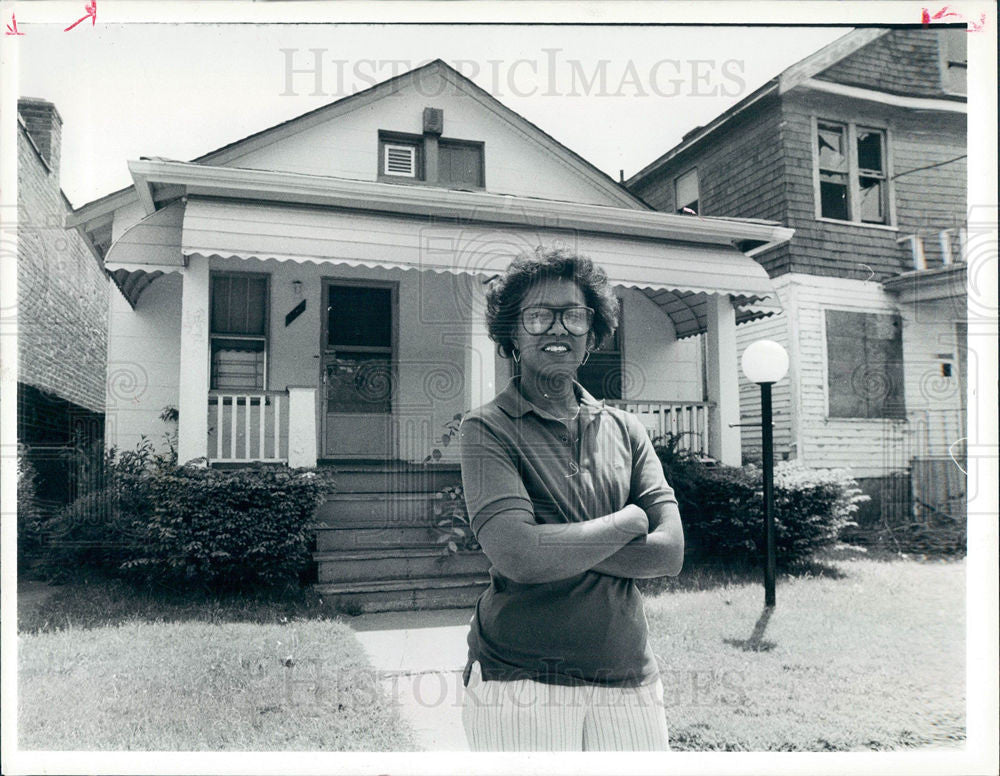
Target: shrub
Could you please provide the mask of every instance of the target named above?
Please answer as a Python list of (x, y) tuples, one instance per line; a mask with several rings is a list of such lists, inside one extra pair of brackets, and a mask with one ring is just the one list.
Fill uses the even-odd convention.
[(43, 533), (43, 514), (37, 502), (36, 489), (36, 473), (34, 467), (28, 459), (23, 445), (19, 445), (17, 457), (17, 557), (19, 568), (23, 568), (30, 560), (38, 556), (42, 547)]
[(135, 450), (122, 450), (112, 446), (99, 458), (100, 464), (94, 478), (95, 486), (45, 520), (43, 530), (45, 542), (42, 565), (49, 576), (59, 580), (84, 569), (93, 569), (111, 573), (117, 572), (123, 563), (135, 556), (138, 539), (138, 527), (152, 513), (152, 499), (148, 483), (151, 474), (170, 465), (169, 459), (156, 453), (149, 438), (142, 437)]
[(442, 554), (446, 556), (461, 551), (477, 551), (481, 549), (472, 529), (464, 496), (464, 491), (461, 485), (444, 487), (437, 492), (433, 510), (434, 521), (433, 528), (437, 534), (436, 541), (443, 545)]
[(123, 565), (137, 579), (221, 590), (295, 583), (310, 558), (311, 522), (315, 510), (333, 486), (325, 473), (263, 466), (224, 471), (190, 465), (154, 472), (147, 481), (154, 506), (147, 520), (138, 527), (138, 554)]
[[(677, 450), (677, 446), (657, 439), (655, 446), (664, 468), (665, 476), (677, 494), (687, 543), (693, 555), (705, 559), (758, 564), (764, 561), (765, 548), (762, 470), (758, 467), (705, 466), (692, 454)], [(860, 502), (866, 500), (857, 484), (844, 470), (808, 469), (795, 461), (776, 464), (774, 475), (776, 564), (786, 567), (806, 559), (817, 550), (835, 544), (842, 530), (855, 524), (853, 518)]]

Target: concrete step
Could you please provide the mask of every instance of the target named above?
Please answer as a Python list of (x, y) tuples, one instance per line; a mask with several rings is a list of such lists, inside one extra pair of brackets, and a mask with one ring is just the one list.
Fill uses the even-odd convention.
[(464, 552), (443, 554), (439, 547), (421, 547), (417, 548), (366, 549), (320, 552), (312, 553), (317, 565), (319, 583), (334, 582), (357, 582), (440, 577), (480, 573), (486, 573), (491, 565), (488, 559), (482, 552)]
[(427, 525), (433, 512), (433, 505), (438, 498), (433, 492), (338, 493), (330, 496), (317, 510), (314, 516), (314, 523), (331, 527), (407, 527)]
[(426, 525), (414, 526), (372, 527), (366, 524), (360, 527), (332, 527), (324, 526), (315, 528), (316, 550), (320, 552), (369, 548), (375, 549), (410, 548), (434, 545), (438, 534)]
[(374, 582), (324, 583), (314, 585), (315, 591), (332, 599), (334, 605), (351, 614), (359, 614), (363, 612), (400, 611), (421, 609), (472, 607), (489, 584), (489, 576), (482, 574), (418, 578), (404, 580), (386, 580)]

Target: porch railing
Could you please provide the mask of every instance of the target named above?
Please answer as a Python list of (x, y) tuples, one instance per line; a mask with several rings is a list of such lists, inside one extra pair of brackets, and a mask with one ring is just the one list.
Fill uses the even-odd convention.
[(263, 462), (286, 463), (288, 459), (289, 396), (287, 391), (221, 392), (211, 391), (208, 400), (208, 457), (210, 461), (223, 463), (236, 462)]
[(666, 400), (605, 400), (607, 405), (614, 406), (636, 415), (653, 438), (670, 434), (680, 437), (678, 448), (702, 455), (708, 455), (708, 413), (709, 403)]

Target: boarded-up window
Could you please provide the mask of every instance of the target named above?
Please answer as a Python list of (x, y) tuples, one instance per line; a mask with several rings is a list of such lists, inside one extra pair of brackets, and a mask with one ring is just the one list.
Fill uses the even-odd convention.
[(211, 369), (210, 388), (217, 390), (265, 390), (267, 344), (267, 276), (244, 274), (218, 274), (211, 277), (211, 322), (210, 331)]
[(481, 188), (483, 184), (483, 145), (479, 143), (471, 143), (442, 140), (439, 142), (438, 155), (439, 168), (438, 173), (438, 184), (450, 188)]
[(829, 416), (845, 418), (905, 418), (903, 380), (902, 327), (900, 316), (893, 314), (876, 314), (826, 310), (826, 327)]

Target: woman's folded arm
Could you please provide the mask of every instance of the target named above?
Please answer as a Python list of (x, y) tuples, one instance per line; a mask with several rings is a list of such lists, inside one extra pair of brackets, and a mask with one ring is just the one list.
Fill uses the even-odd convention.
[(649, 534), (631, 541), (613, 554), (594, 565), (592, 570), (614, 576), (632, 578), (647, 578), (663, 576), (677, 576), (682, 568), (684, 556), (684, 535), (677, 504), (671, 500), (651, 505), (648, 510)]
[(635, 537), (646, 536), (648, 521), (645, 512), (634, 505), (629, 505), (621, 510), (595, 519), (575, 523), (557, 524), (536, 524), (532, 512), (522, 509), (511, 509), (495, 514), (478, 529), (477, 538), (485, 553), (497, 570), (512, 581), (523, 583), (539, 583), (555, 581), (583, 573), (618, 552)]

